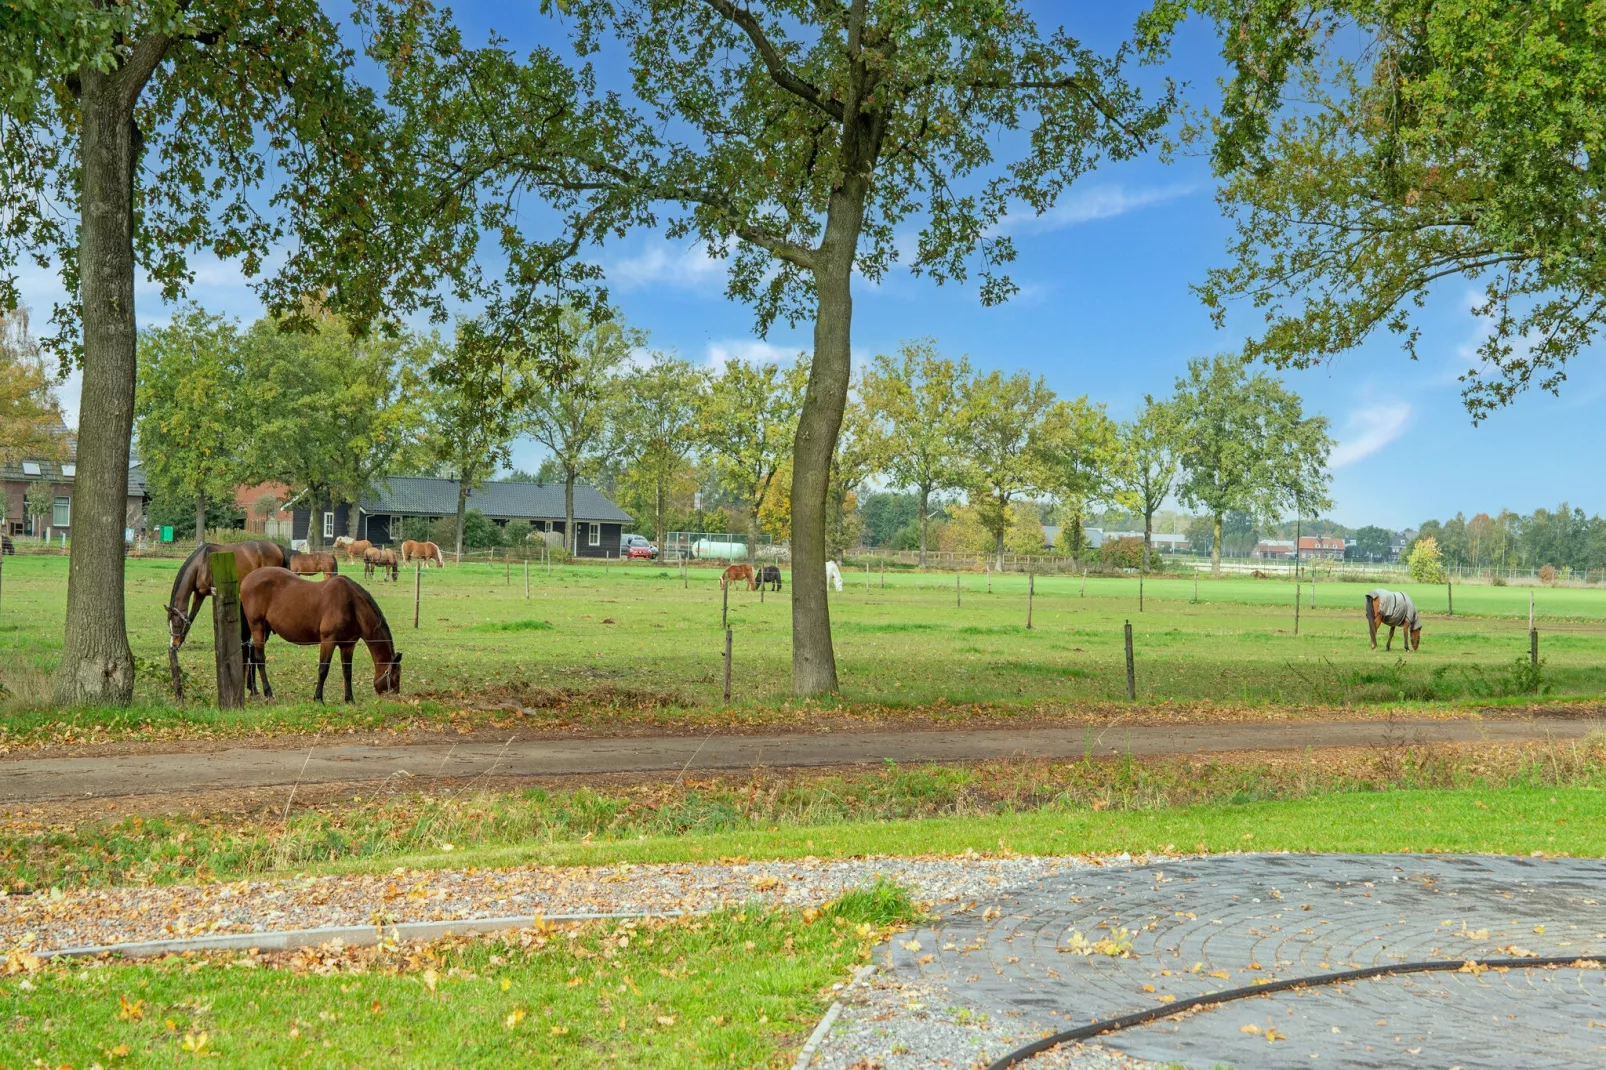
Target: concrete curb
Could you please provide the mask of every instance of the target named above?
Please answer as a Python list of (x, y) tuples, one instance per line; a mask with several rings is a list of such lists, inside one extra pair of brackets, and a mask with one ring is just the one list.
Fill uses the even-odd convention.
[(876, 969), (874, 962), (858, 968), (853, 978), (840, 994), (839, 998), (832, 1003), (803, 1046), (794, 1065), (794, 1070), (807, 1070), (820, 1048), (828, 1037), (830, 1029), (837, 1019), (843, 1009), (843, 1002), (857, 985), (870, 976)]
[(384, 940), (432, 940), (451, 935), (487, 934), (534, 927), (540, 923), (683, 917), (708, 911), (641, 911), (633, 912), (555, 914), (403, 923), (383, 926), (334, 926), (308, 929), (222, 934), (213, 936), (56, 949), (37, 953), (40, 958), (76, 958), (115, 954), (132, 959), (196, 951), (243, 950), (282, 951), (340, 941), (346, 946), (373, 946)]

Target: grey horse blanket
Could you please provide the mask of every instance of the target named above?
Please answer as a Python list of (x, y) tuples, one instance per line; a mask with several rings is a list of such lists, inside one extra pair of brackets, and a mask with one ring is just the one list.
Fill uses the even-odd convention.
[(1366, 596), (1372, 599), (1379, 624), (1395, 627), (1407, 627), (1412, 630), (1420, 629), (1421, 625), (1419, 614), (1411, 598), (1403, 592), (1393, 591), (1379, 588), (1369, 591)]

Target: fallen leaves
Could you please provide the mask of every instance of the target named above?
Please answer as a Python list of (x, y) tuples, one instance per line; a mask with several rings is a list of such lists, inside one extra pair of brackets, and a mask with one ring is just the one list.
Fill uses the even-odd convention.
[(1094, 955), (1122, 958), (1132, 958), (1132, 931), (1121, 927), (1111, 931), (1109, 935), (1095, 940), (1090, 940), (1078, 930), (1073, 930), (1067, 939), (1067, 943), (1056, 949), (1062, 953), (1078, 954), (1087, 957)]
[(505, 1016), (504, 1023), (505, 1028), (509, 1029), (513, 1029), (520, 1025), (526, 1018), (526, 1011), (522, 1008), (516, 1008)]

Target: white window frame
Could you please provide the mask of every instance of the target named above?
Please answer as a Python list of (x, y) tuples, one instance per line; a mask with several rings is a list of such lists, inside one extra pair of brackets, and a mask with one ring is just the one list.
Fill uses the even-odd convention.
[(323, 538), (327, 540), (334, 538), (335, 515), (333, 511), (323, 512)]
[(54, 496), (52, 504), (52, 526), (58, 528), (71, 528), (71, 496)]
[(42, 475), (41, 464), (36, 461), (25, 461), (22, 462), (22, 470), (25, 475), (34, 476), (38, 476)]
[(587, 545), (590, 547), (596, 547), (601, 545), (601, 524), (593, 522), (589, 524)]
[(76, 463), (65, 463), (61, 465), (62, 476), (70, 478), (75, 478), (76, 474)]

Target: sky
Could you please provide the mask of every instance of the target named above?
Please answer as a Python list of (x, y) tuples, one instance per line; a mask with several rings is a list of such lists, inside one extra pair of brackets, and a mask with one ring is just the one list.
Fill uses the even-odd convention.
[[(1129, 418), (1145, 394), (1167, 395), (1190, 358), (1234, 350), (1254, 324), (1254, 314), (1234, 311), (1226, 328), (1216, 329), (1191, 288), (1224, 259), (1230, 228), (1214, 201), (1214, 181), (1202, 159), (1183, 157), (1167, 165), (1151, 158), (1101, 168), (1079, 180), (1046, 215), (1011, 224), (1020, 257), (1011, 272), (1022, 293), (1002, 307), (983, 308), (973, 286), (939, 286), (896, 268), (878, 286), (856, 279), (853, 329), (856, 364), (916, 337), (932, 337), (948, 355), (966, 354), (977, 369), (1039, 374), (1062, 396), (1104, 402), (1113, 418)], [(1461, 404), (1458, 381), (1485, 329), (1470, 311), (1475, 286), (1463, 279), (1438, 291), (1421, 317), (1420, 360), (1412, 363), (1386, 331), (1319, 368), (1283, 375), (1312, 411), (1328, 416), (1337, 445), (1331, 458), (1333, 519), (1352, 526), (1376, 524), (1398, 529), (1461, 512), (1529, 511), (1566, 501), (1591, 513), (1606, 510), (1606, 483), (1586, 471), (1588, 425), (1606, 397), (1606, 373), (1596, 348), (1574, 363), (1560, 398), (1532, 392), (1475, 427)], [(641, 231), (595, 251), (617, 305), (629, 322), (650, 332), (650, 346), (714, 364), (729, 356), (787, 359), (808, 347), (808, 330), (777, 326), (766, 339), (755, 337), (751, 308), (725, 298), (725, 267), (692, 244)], [(470, 42), (494, 27), (520, 51), (556, 34), (535, 3), (505, 4), (471, 0), (456, 7)], [(1130, 28), (1136, 4), (1035, 4), (1040, 24), (1060, 24), (1090, 45), (1112, 48)], [(235, 265), (201, 257), (191, 297), (210, 311), (252, 319), (262, 308)], [(1163, 73), (1187, 83), (1190, 98), (1210, 101), (1221, 70), (1212, 33), (1195, 26), (1185, 31)], [(42, 319), (62, 289), (52, 274), (23, 268), (24, 297)], [(172, 314), (149, 285), (135, 294), (142, 326), (163, 322)], [(514, 465), (530, 471), (540, 464), (541, 448), (523, 439), (514, 448)], [(77, 413), (77, 381), (62, 386), (70, 416)]]

